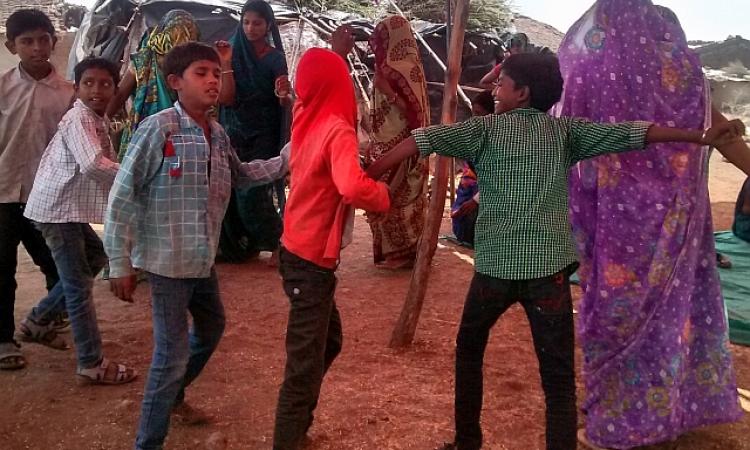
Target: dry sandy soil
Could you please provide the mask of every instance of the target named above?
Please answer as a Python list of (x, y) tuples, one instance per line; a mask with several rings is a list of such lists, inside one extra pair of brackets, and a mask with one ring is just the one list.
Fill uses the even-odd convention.
[[(357, 218), (355, 243), (344, 251), (337, 297), (345, 329), (345, 349), (326, 378), (309, 449), (430, 449), (452, 437), (452, 406), (454, 339), (465, 293), (472, 274), (471, 252), (442, 242), (435, 258), (429, 291), (413, 347), (400, 352), (386, 347), (405, 295), (410, 273), (389, 273), (372, 269), (369, 230), (361, 216)], [(74, 381), (74, 352), (60, 352), (36, 345), (24, 345), (29, 364), (25, 370), (0, 373), (0, 449), (129, 449), (132, 445), (152, 345), (148, 285), (140, 284), (135, 305), (119, 302), (109, 292), (104, 281), (96, 281), (95, 301), (107, 356), (132, 364), (143, 374), (134, 384), (118, 387), (78, 387)], [(216, 355), (188, 393), (188, 400), (216, 416), (214, 424), (198, 427), (172, 427), (166, 446), (171, 449), (270, 449), (275, 402), (283, 368), (287, 301), (282, 291), (278, 274), (261, 260), (239, 265), (218, 265), (222, 293), (228, 316), (228, 329)], [(544, 427), (543, 399), (526, 319), (519, 307), (512, 308), (495, 327), (486, 358), (486, 391), (483, 418), (487, 449), (542, 450)], [(750, 449), (750, 416), (737, 423), (699, 430), (682, 437), (676, 445), (681, 450), (719, 450)], [(715, 156), (712, 165), (711, 185), (716, 230), (730, 227), (734, 201), (744, 176)], [(19, 283), (16, 315), (19, 321), (43, 292), (42, 277), (24, 254), (18, 277)], [(750, 348), (732, 345), (739, 385), (750, 388)]]

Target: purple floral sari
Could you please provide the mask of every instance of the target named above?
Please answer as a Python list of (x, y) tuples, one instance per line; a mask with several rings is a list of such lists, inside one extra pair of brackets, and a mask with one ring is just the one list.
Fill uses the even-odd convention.
[[(584, 293), (578, 326), (579, 338), (584, 354), (586, 432), (592, 442), (605, 448), (624, 449), (671, 440), (693, 427), (735, 420), (741, 415), (728, 345), (725, 312), (717, 274), (707, 182), (707, 148), (686, 144), (660, 144), (641, 151), (609, 155), (582, 162), (572, 169), (570, 180), (570, 216), (581, 262), (580, 276)], [(710, 120), (709, 96), (698, 57), (689, 49), (677, 19), (646, 0), (599, 0), (567, 33), (559, 53), (566, 89), (559, 110), (561, 115), (582, 117), (603, 123), (645, 119), (662, 125), (701, 130)]]

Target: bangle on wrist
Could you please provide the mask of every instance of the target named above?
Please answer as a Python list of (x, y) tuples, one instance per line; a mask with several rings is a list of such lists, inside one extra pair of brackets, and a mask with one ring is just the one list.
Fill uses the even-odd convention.
[(705, 129), (704, 129), (700, 139), (700, 143), (704, 145), (708, 145), (708, 143), (706, 140), (709, 129), (707, 128)]
[(234, 70), (232, 69), (228, 69), (230, 70), (222, 70), (221, 73), (222, 75), (232, 73), (233, 75)]

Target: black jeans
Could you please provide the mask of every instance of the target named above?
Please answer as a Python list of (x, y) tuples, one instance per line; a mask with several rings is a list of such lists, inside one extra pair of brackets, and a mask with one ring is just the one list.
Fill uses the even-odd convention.
[(342, 328), (339, 314), (334, 299), (336, 280), (334, 270), (320, 267), (281, 248), (280, 253), (280, 270), (283, 280), (283, 288), (291, 303), (287, 327), (286, 344), (287, 357), (283, 384), (280, 390), (276, 413), (273, 450), (298, 450), (313, 419), (313, 412), (317, 404), (323, 377), (341, 350), (342, 344)]
[(531, 328), (536, 353), (538, 358), (546, 405), (546, 441), (548, 450), (576, 450), (576, 408), (574, 358), (574, 330), (569, 277), (575, 268), (573, 264), (559, 273), (544, 278), (528, 280), (506, 280), (475, 273), (466, 300), (457, 339), (455, 409), (456, 443), (460, 450), (473, 450), (482, 448), (482, 436), (480, 420), (483, 397), (483, 358), (491, 329), (502, 314), (515, 302), (520, 302), (526, 312)]
[[(17, 286), (15, 278), (17, 266), (17, 260), (18, 244), (22, 243), (34, 262), (45, 275), (47, 290), (51, 289), (59, 279), (55, 263), (42, 235), (35, 227), (33, 222), (23, 216), (25, 204), (21, 203), (0, 203), (0, 342), (12, 342), (15, 328), (14, 317), (15, 293)], [(64, 310), (63, 304), (59, 312)]]

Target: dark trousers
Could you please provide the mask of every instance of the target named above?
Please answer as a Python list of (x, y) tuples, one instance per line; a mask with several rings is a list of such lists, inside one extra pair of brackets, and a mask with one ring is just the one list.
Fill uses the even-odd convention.
[(50, 290), (57, 282), (59, 278), (54, 261), (42, 235), (35, 227), (31, 221), (23, 216), (25, 204), (21, 203), (1, 203), (0, 208), (0, 342), (12, 342), (15, 328), (14, 317), (15, 293), (17, 286), (15, 278), (17, 266), (17, 260), (18, 244), (22, 243), (34, 262), (40, 269), (46, 278), (47, 289)]
[(317, 404), (322, 383), (325, 374), (341, 350), (342, 342), (342, 328), (339, 314), (334, 299), (336, 280), (334, 270), (318, 266), (297, 256), (282, 248), (280, 252), (280, 270), (283, 280), (283, 288), (291, 303), (287, 328), (286, 343), (287, 358), (283, 383), (280, 390), (276, 414), (273, 450), (298, 450), (313, 419), (313, 412)]
[(491, 329), (502, 314), (515, 302), (521, 302), (529, 321), (539, 365), (546, 406), (546, 442), (548, 450), (576, 450), (576, 406), (574, 360), (574, 330), (569, 277), (576, 266), (572, 266), (550, 277), (528, 280), (506, 280), (475, 273), (467, 297), (457, 338), (455, 410), (456, 442), (459, 450), (473, 450), (482, 448), (482, 436), (480, 420), (483, 397), (483, 358)]

